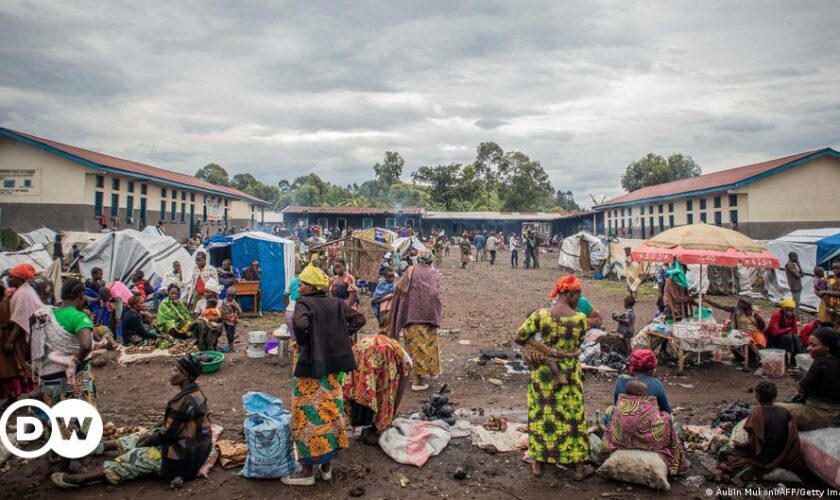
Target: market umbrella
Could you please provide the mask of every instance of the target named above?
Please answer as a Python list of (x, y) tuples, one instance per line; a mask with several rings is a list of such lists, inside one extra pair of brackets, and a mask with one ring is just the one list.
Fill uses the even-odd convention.
[[(682, 264), (700, 264), (700, 282), (702, 283), (703, 265), (734, 267), (740, 264), (746, 267), (778, 268), (780, 264), (778, 258), (768, 251), (759, 243), (736, 231), (702, 223), (698, 223), (669, 229), (651, 238), (631, 252), (631, 260), (638, 261), (672, 263), (675, 258)], [(702, 292), (699, 306), (702, 314)]]

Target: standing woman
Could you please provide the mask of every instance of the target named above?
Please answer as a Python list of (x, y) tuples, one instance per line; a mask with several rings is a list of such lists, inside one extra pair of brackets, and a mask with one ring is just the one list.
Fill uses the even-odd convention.
[(29, 283), (35, 276), (35, 268), (26, 262), (13, 267), (8, 272), (8, 278), (10, 298), (4, 296), (1, 307), (3, 328), (0, 332), (0, 348), (4, 351), (0, 355), (0, 398), (7, 398), (11, 401), (35, 388), (31, 370), (26, 361), (30, 332), (30, 317), (44, 305), (37, 293)]
[(218, 273), (216, 268), (208, 264), (207, 259), (207, 254), (203, 251), (198, 251), (195, 255), (195, 267), (193, 271), (190, 285), (188, 289), (189, 294), (188, 301), (189, 308), (192, 309), (195, 305), (204, 295), (207, 282), (211, 282), (219, 283)]
[(417, 256), (418, 264), (410, 268), (402, 277), (397, 285), (391, 309), (391, 318), (390, 337), (399, 338), (400, 331), (403, 331), (403, 343), (414, 364), (412, 391), (423, 391), (430, 387), (423, 383), (422, 376), (436, 376), (441, 372), (437, 330), (442, 322), (443, 310), (440, 298), (440, 275), (431, 265), (434, 257), (425, 249)]
[(350, 339), (365, 323), (364, 315), (349, 308), (344, 301), (326, 294), (330, 279), (325, 273), (310, 263), (300, 275), (299, 297), (296, 304), (293, 319), (293, 327), (299, 352), (292, 379), (292, 432), (296, 451), (303, 468), (300, 473), (282, 479), (282, 483), (290, 485), (311, 486), (315, 484), (314, 466), (318, 466), (322, 479), (328, 481), (332, 478), (331, 462), (339, 450), (349, 447), (345, 429), (347, 422), (342, 389), (343, 372), (351, 372), (357, 368)]
[[(529, 453), (534, 460), (533, 473), (535, 477), (542, 477), (545, 463), (576, 464), (575, 480), (584, 480), (594, 473), (592, 467), (585, 464), (589, 457), (589, 445), (587, 437), (583, 393), (583, 380), (578, 357), (564, 357), (557, 360), (558, 368), (564, 377), (556, 377), (549, 366), (545, 364), (534, 367), (531, 372), (528, 393), (529, 429)], [(581, 294), (581, 282), (575, 275), (569, 275), (557, 279), (550, 296), (558, 300), (551, 309), (540, 309), (531, 314), (518, 331), (515, 341), (522, 346), (535, 336), (551, 348), (564, 353), (572, 353), (579, 350), (587, 325), (586, 314), (576, 311)]]

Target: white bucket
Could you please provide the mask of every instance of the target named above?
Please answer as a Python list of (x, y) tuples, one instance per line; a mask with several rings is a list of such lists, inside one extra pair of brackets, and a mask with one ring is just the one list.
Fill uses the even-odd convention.
[(264, 348), (265, 343), (253, 343), (249, 342), (247, 346), (247, 356), (250, 358), (264, 358), (266, 355)]
[(267, 336), (268, 338), (267, 332), (263, 331), (252, 331), (248, 333), (248, 342), (256, 344), (260, 343), (265, 344), (267, 341)]

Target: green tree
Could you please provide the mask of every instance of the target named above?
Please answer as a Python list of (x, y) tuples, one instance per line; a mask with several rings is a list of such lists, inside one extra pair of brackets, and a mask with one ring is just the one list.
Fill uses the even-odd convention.
[(428, 200), (428, 196), (426, 191), (423, 187), (406, 183), (399, 182), (390, 186), (388, 190), (388, 205), (391, 207), (403, 208), (412, 207), (426, 207)]
[(447, 211), (452, 211), (456, 209), (460, 193), (460, 175), (462, 164), (450, 164), (448, 165), (426, 166), (421, 166), (412, 175), (412, 182), (419, 183), (428, 186), (429, 199), (431, 207)]
[(248, 173), (241, 173), (239, 174), (235, 174), (231, 180), (231, 186), (235, 188), (240, 190), (245, 191), (251, 187), (259, 182), (252, 174)]
[(214, 163), (209, 163), (197, 171), (195, 175), (196, 178), (218, 185), (225, 186), (230, 186), (230, 180), (227, 171), (219, 165)]
[(499, 176), (499, 195), (502, 201), (502, 210), (509, 211), (532, 211), (549, 209), (553, 204), (554, 200), (554, 190), (551, 184), (547, 173), (538, 161), (531, 160), (528, 156), (520, 152), (508, 152), (500, 165)]
[(397, 152), (386, 151), (384, 159), (382, 163), (376, 163), (373, 168), (377, 180), (389, 186), (399, 181), (404, 167), (405, 161)]
[(305, 184), (294, 190), (294, 204), (300, 206), (319, 206), (321, 201), (321, 194), (316, 186), (309, 184)]
[(571, 212), (582, 211), (581, 207), (577, 204), (571, 191), (567, 191), (557, 190), (555, 196), (555, 202), (556, 206), (567, 212)]
[(645, 187), (681, 179), (696, 177), (702, 173), (699, 166), (690, 156), (681, 154), (672, 154), (666, 159), (659, 154), (649, 153), (642, 158), (629, 164), (621, 180), (622, 187), (629, 192)]
[(279, 181), (278, 184), (279, 191), (282, 193), (287, 193), (291, 191), (291, 185), (289, 181), (284, 179)]

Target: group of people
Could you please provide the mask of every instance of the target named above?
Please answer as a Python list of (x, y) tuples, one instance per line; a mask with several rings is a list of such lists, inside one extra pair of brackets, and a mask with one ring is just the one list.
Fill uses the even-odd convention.
[[(498, 251), (509, 249), (511, 267), (515, 268), (519, 267), (519, 259), (520, 251), (523, 251), (524, 265), (525, 269), (540, 269), (540, 248), (546, 244), (545, 238), (536, 232), (528, 229), (520, 236), (512, 232), (507, 240), (502, 232), (494, 233), (486, 231), (463, 232), (458, 242), (461, 260), (461, 268), (465, 269), (472, 260), (478, 262), (489, 261), (490, 265), (495, 265)], [(551, 241), (561, 241), (557, 234)], [(473, 254), (472, 246), (475, 246), (475, 253)]]

